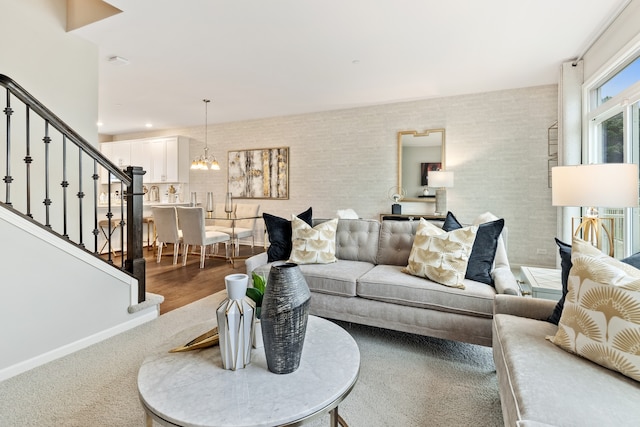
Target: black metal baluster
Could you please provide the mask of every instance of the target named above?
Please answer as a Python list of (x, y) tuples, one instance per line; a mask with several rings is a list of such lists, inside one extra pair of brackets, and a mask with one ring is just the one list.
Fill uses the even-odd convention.
[(26, 154), (24, 160), (26, 167), (26, 209), (27, 207), (26, 215), (31, 218), (33, 218), (33, 215), (31, 211), (31, 164), (33, 160), (30, 154), (30, 107), (26, 104)]
[(62, 153), (63, 161), (62, 159), (63, 171), (63, 180), (61, 183), (63, 190), (63, 237), (68, 238), (67, 223), (67, 189), (69, 184), (67, 180), (67, 170), (66, 147), (66, 135), (63, 134), (62, 145)]
[(125, 221), (124, 208), (125, 196), (124, 185), (122, 181), (120, 181), (120, 220), (119, 224), (120, 230), (120, 240), (121, 262), (121, 268), (124, 269), (125, 262), (124, 245), (124, 235), (125, 235), (124, 231)]
[(113, 264), (112, 254), (111, 227), (111, 222), (113, 215), (112, 211), (111, 184), (111, 173), (109, 173), (108, 192), (107, 215), (106, 213), (107, 221), (107, 230), (106, 234), (108, 254), (108, 262)]
[(45, 198), (43, 202), (45, 206), (45, 227), (52, 228), (50, 221), (50, 207), (51, 203), (49, 191), (49, 172), (50, 174), (49, 165), (49, 146), (51, 139), (49, 136), (49, 121), (45, 119), (45, 135), (43, 139), (45, 146)]
[(94, 227), (93, 231), (94, 239), (94, 250), (97, 255), (98, 253), (98, 237), (99, 233), (98, 226), (98, 204), (96, 200), (98, 196), (97, 195), (98, 188), (97, 185), (98, 176), (97, 171), (97, 160), (94, 159), (93, 164), (94, 164), (92, 177), (94, 181), (93, 186), (94, 184)]
[(85, 247), (83, 236), (83, 201), (85, 194), (83, 191), (83, 177), (82, 173), (83, 169), (82, 166), (83, 154), (83, 150), (78, 146), (78, 193), (77, 193), (79, 209), (79, 215), (78, 219), (79, 223), (79, 240), (78, 244), (82, 247)]
[(10, 106), (10, 92), (7, 88), (6, 95), (6, 106), (4, 112), (6, 116), (6, 174), (3, 180), (6, 186), (5, 203), (10, 206), (12, 205), (10, 195), (10, 185), (12, 181), (11, 172), (11, 166), (10, 162), (11, 158), (11, 116), (13, 112)]

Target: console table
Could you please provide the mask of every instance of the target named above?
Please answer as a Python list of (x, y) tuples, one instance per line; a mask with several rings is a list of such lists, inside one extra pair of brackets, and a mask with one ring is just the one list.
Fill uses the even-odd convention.
[(418, 220), (421, 218), (428, 220), (444, 220), (446, 217), (446, 215), (426, 214), (398, 214), (384, 213), (380, 215), (380, 221), (387, 220), (399, 220), (403, 221), (412, 220)]
[[(251, 363), (244, 368), (234, 371), (223, 369), (219, 346), (181, 353), (168, 353), (170, 345), (145, 359), (138, 373), (138, 387), (140, 399), (147, 415), (147, 426), (151, 426), (152, 421), (168, 426), (226, 426), (230, 427), (300, 425), (329, 412), (331, 426), (346, 425), (338, 413), (338, 404), (350, 393), (358, 378), (360, 363), (360, 355), (358, 347), (351, 335), (333, 322), (314, 316), (309, 316), (302, 356), (299, 368), (294, 373), (278, 375), (268, 371), (264, 349), (253, 349)], [(200, 326), (181, 333), (180, 342), (187, 342), (204, 327)]]

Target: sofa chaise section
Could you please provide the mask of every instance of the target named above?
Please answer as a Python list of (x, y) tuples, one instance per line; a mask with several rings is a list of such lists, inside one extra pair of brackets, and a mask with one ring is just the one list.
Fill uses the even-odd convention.
[(546, 321), (553, 311), (556, 302), (548, 300), (498, 295), (495, 300), (495, 311), (493, 323), (493, 351), (505, 426), (630, 426), (640, 426), (640, 385), (635, 381), (617, 372), (612, 371), (588, 360), (567, 352), (544, 338), (556, 334), (557, 326)]

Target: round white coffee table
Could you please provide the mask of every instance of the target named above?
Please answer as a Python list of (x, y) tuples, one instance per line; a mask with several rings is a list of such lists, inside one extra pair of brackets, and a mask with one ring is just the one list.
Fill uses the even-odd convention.
[[(138, 373), (138, 387), (140, 399), (147, 414), (147, 426), (151, 425), (153, 420), (165, 426), (225, 426), (230, 427), (300, 425), (329, 411), (331, 426), (346, 425), (338, 414), (338, 405), (351, 391), (358, 378), (360, 362), (359, 349), (352, 337), (343, 329), (332, 322), (310, 315), (299, 368), (294, 373), (279, 375), (268, 371), (264, 349), (253, 349), (251, 362), (246, 368), (233, 371), (223, 369), (219, 347), (180, 353), (168, 353), (169, 347), (145, 359)], [(192, 338), (193, 332), (181, 338), (185, 343)]]

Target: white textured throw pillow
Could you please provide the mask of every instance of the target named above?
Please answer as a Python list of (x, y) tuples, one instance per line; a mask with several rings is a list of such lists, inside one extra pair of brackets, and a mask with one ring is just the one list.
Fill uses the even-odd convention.
[(317, 225), (313, 228), (306, 223), (295, 216), (292, 216), (292, 249), (290, 257), (288, 261), (299, 264), (324, 264), (336, 262), (335, 251), (336, 230), (338, 222), (337, 218), (328, 221)]
[(409, 274), (430, 279), (435, 282), (451, 287), (465, 289), (463, 282), (469, 258), (478, 228), (478, 226), (470, 226), (446, 232), (439, 227), (421, 218), (416, 233), (409, 259), (408, 265), (403, 271)]
[(338, 210), (337, 213), (337, 217), (340, 219), (359, 219), (358, 215), (354, 210), (349, 208), (350, 209), (346, 209)]
[(610, 257), (583, 240), (574, 237), (572, 244), (572, 265), (568, 280), (568, 291), (556, 334), (546, 338), (563, 349), (581, 356), (609, 369), (617, 371), (635, 380), (640, 382), (640, 270)]

